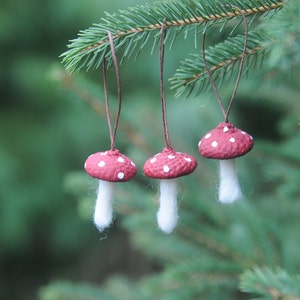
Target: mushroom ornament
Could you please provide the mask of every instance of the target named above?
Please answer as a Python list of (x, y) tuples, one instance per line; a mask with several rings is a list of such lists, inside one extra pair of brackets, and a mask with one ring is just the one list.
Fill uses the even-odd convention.
[(116, 149), (92, 154), (87, 158), (84, 167), (88, 174), (93, 177), (99, 179), (99, 185), (93, 219), (95, 224), (99, 231), (102, 231), (111, 224), (113, 215), (112, 210), (112, 198), (114, 186), (114, 182), (124, 182), (129, 180), (135, 176), (137, 171), (135, 164), (126, 156)]
[(197, 166), (197, 161), (193, 156), (173, 150), (173, 148), (164, 148), (163, 151), (148, 159), (144, 164), (143, 171), (145, 175), (151, 178), (160, 179), (160, 193), (159, 200), (160, 206), (157, 215), (157, 219), (158, 225), (163, 232), (167, 233), (171, 233), (175, 227), (178, 221), (177, 204), (177, 189), (178, 191), (177, 177), (187, 175), (193, 172)]
[(115, 148), (116, 133), (118, 127), (121, 108), (122, 97), (121, 96), (121, 84), (117, 58), (115, 52), (112, 34), (108, 31), (108, 38), (111, 48), (111, 52), (116, 72), (118, 96), (118, 108), (115, 120), (114, 128), (112, 128), (109, 106), (109, 102), (107, 82), (107, 65), (106, 58), (103, 59), (103, 73), (104, 89), (106, 109), (106, 115), (109, 129), (111, 144), (110, 150), (103, 152), (99, 152), (92, 154), (86, 159), (84, 167), (88, 174), (93, 177), (99, 179), (99, 187), (97, 192), (97, 196), (94, 213), (94, 222), (99, 231), (102, 231), (111, 224), (113, 215), (112, 210), (112, 199), (114, 184), (116, 182), (124, 182), (129, 180), (135, 176), (137, 172), (136, 166), (130, 159)]
[(220, 171), (219, 194), (219, 201), (223, 203), (231, 203), (241, 198), (242, 194), (236, 172), (234, 158), (245, 155), (247, 153), (252, 149), (254, 142), (252, 136), (242, 130), (235, 128), (233, 124), (228, 122), (221, 122), (217, 127), (206, 134), (200, 141), (198, 145), (199, 154), (207, 158), (220, 159)]
[(175, 227), (178, 221), (177, 206), (177, 177), (187, 175), (193, 172), (197, 166), (197, 161), (193, 156), (183, 153), (175, 151), (171, 145), (168, 131), (166, 109), (166, 103), (164, 93), (163, 66), (164, 64), (164, 40), (166, 33), (164, 24), (162, 24), (161, 30), (159, 51), (160, 53), (159, 57), (160, 67), (160, 91), (162, 110), (162, 117), (165, 142), (166, 145), (162, 152), (157, 154), (146, 161), (143, 167), (143, 171), (146, 176), (153, 178), (160, 179), (160, 194), (159, 198), (160, 206), (157, 215), (157, 219), (158, 225), (163, 232), (167, 233), (171, 233)]

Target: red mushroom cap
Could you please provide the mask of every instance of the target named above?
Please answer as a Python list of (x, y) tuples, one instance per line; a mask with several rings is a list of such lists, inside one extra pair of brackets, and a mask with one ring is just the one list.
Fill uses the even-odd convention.
[(206, 134), (200, 141), (198, 145), (198, 149), (200, 154), (206, 158), (223, 159), (230, 159), (244, 155), (252, 149), (254, 142), (252, 136), (245, 132), (239, 129), (235, 128), (233, 124), (224, 122), (221, 122), (217, 127)]
[(136, 175), (137, 170), (135, 164), (125, 155), (121, 154), (119, 150), (116, 149), (103, 152), (98, 152), (90, 155), (87, 159), (85, 163), (84, 167), (87, 173), (91, 176), (105, 181), (116, 182), (122, 182), (127, 181)]
[(192, 156), (185, 153), (177, 152), (170, 148), (164, 148), (163, 151), (148, 159), (145, 163), (143, 169), (144, 174), (149, 177), (159, 179), (169, 179), (187, 175), (193, 172), (197, 166), (197, 160)]

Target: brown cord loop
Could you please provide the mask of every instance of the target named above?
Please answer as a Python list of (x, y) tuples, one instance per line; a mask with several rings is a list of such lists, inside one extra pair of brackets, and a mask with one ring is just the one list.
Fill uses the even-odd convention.
[(108, 87), (107, 86), (107, 61), (104, 57), (103, 62), (103, 71), (104, 91), (105, 96), (106, 112), (107, 122), (108, 124), (111, 143), (111, 150), (115, 150), (115, 142), (117, 130), (119, 123), (121, 108), (122, 101), (121, 86), (120, 74), (118, 65), (118, 61), (116, 56), (115, 49), (111, 32), (107, 31), (109, 42), (110, 44), (113, 61), (115, 68), (117, 84), (118, 96), (118, 109), (115, 121), (114, 127), (112, 130), (111, 119), (111, 118), (109, 106)]
[(226, 123), (227, 121), (228, 123), (229, 114), (232, 107), (233, 102), (235, 98), (240, 81), (241, 77), (247, 50), (248, 32), (248, 26), (246, 17), (244, 11), (243, 11), (239, 8), (235, 6), (232, 6), (233, 8), (238, 9), (243, 18), (245, 30), (245, 37), (242, 55), (237, 78), (236, 82), (227, 110), (225, 110), (224, 106), (217, 88), (207, 63), (205, 52), (205, 41), (207, 26), (207, 22), (205, 28), (203, 32), (202, 46), (202, 50), (203, 60), (205, 67), (207, 74), (208, 72), (209, 79), (211, 83), (218, 101), (220, 107)]
[(165, 97), (164, 86), (164, 80), (163, 76), (164, 70), (164, 42), (166, 34), (165, 24), (163, 22), (161, 25), (161, 29), (160, 42), (159, 49), (160, 55), (159, 55), (160, 75), (160, 94), (162, 110), (162, 115), (164, 134), (166, 146), (168, 149), (172, 149), (172, 147), (170, 141), (167, 123), (167, 114)]

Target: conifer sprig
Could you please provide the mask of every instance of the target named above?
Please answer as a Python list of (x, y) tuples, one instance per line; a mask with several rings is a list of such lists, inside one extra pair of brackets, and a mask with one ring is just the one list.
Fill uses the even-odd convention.
[(274, 299), (300, 300), (300, 277), (291, 275), (284, 270), (278, 268), (274, 270), (269, 268), (259, 268), (257, 267), (253, 269), (245, 271), (243, 275), (241, 276), (240, 285), (241, 290), (245, 292), (255, 294), (257, 299), (265, 300)]
[[(225, 76), (230, 77), (231, 74), (234, 74), (235, 68), (240, 62), (244, 45), (244, 35), (239, 35), (237, 36), (228, 38), (225, 42), (216, 45), (205, 51), (206, 55), (206, 59), (214, 79), (222, 80)], [(198, 54), (190, 54), (190, 56), (182, 62), (174, 75), (170, 80), (173, 89), (177, 89), (177, 96), (178, 96), (186, 92), (190, 93), (193, 92), (196, 94), (201, 91), (210, 86), (209, 81), (203, 59), (204, 58), (200, 50)], [(262, 59), (264, 54), (268, 51), (268, 40), (261, 31), (251, 31), (248, 36), (246, 56), (246, 67), (244, 73), (253, 64), (257, 62), (257, 60)]]
[[(150, 4), (141, 5), (125, 10), (119, 11), (119, 13), (111, 14), (106, 13), (106, 17), (102, 19), (100, 23), (94, 25), (86, 30), (80, 31), (78, 37), (72, 41), (68, 46), (69, 50), (62, 54), (64, 64), (68, 72), (78, 71), (82, 69), (88, 70), (98, 68), (101, 64), (105, 56), (108, 61), (111, 61), (111, 56), (109, 44), (107, 36), (107, 31), (111, 31), (114, 41), (116, 52), (122, 49), (122, 59), (138, 55), (151, 38), (154, 38), (154, 43), (157, 43), (159, 32), (163, 24), (168, 31), (166, 41), (173, 41), (184, 28), (190, 29), (191, 27), (200, 26), (205, 23), (226, 22), (230, 19), (238, 17), (243, 13), (248, 16), (251, 15), (256, 17), (274, 10), (280, 9), (283, 5), (283, 1), (275, 0), (247, 0), (249, 1), (235, 0), (218, 1), (212, 0), (172, 0), (157, 2)], [(239, 7), (238, 11), (235, 7)]]

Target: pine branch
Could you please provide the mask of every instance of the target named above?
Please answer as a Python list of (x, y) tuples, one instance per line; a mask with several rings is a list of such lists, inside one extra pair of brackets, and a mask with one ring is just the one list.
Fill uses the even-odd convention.
[(267, 268), (255, 268), (255, 269), (246, 271), (241, 277), (240, 284), (240, 288), (243, 292), (252, 293), (260, 296), (260, 298), (256, 298), (254, 299), (269, 300), (273, 299), (292, 300), (300, 300), (300, 276), (293, 276), (289, 274), (285, 271), (281, 269), (272, 270)]
[(268, 65), (274, 67), (278, 70), (290, 74), (291, 69), (300, 63), (299, 49), (300, 41), (300, 1), (296, 0), (289, 0), (285, 5), (283, 10), (268, 22), (265, 24), (260, 24), (266, 34), (269, 38), (272, 43), (271, 51), (269, 57)]
[[(244, 35), (239, 35), (235, 37), (229, 38), (224, 42), (212, 47), (205, 51), (207, 62), (213, 75), (214, 80), (218, 79), (222, 82), (225, 77), (230, 77), (236, 69), (236, 65), (239, 65), (242, 55), (244, 44)], [(173, 89), (177, 89), (177, 96), (187, 92), (189, 94), (193, 92), (197, 94), (210, 86), (210, 82), (203, 60), (203, 56), (200, 50), (200, 52), (196, 54), (191, 54), (189, 58), (182, 62), (174, 75), (170, 80)], [(246, 63), (247, 69), (243, 70), (245, 72), (250, 68), (252, 64), (256, 64), (258, 60), (263, 58), (264, 54), (268, 52), (270, 44), (266, 36), (263, 35), (261, 31), (249, 32), (247, 44), (246, 59)]]
[(166, 40), (173, 42), (184, 28), (186, 33), (194, 27), (198, 27), (206, 23), (226, 22), (231, 19), (238, 17), (242, 14), (258, 17), (271, 11), (275, 11), (281, 8), (284, 2), (277, 0), (247, 0), (249, 1), (235, 0), (218, 1), (212, 0), (171, 0), (142, 5), (124, 10), (114, 14), (110, 14), (106, 13), (106, 17), (99, 23), (79, 33), (78, 37), (72, 41), (68, 46), (69, 50), (62, 54), (63, 60), (67, 71), (71, 72), (78, 71), (84, 68), (88, 70), (98, 68), (101, 64), (104, 57), (111, 61), (111, 56), (109, 43), (107, 37), (107, 31), (111, 32), (113, 36), (116, 52), (122, 50), (123, 59), (139, 54), (152, 37), (156, 46), (158, 36), (162, 25), (168, 30)]
[[(198, 289), (205, 290), (209, 286), (219, 286), (227, 282), (234, 282), (234, 286), (236, 286), (236, 279), (240, 273), (241, 267), (234, 262), (230, 261), (224, 261), (219, 258), (210, 258), (209, 262), (201, 257), (197, 257), (195, 258), (191, 258), (188, 260), (184, 260), (179, 263), (172, 265), (168, 266), (164, 274), (164, 280), (170, 281), (173, 280), (177, 287), (190, 285), (194, 289)], [(182, 278), (186, 278), (183, 282)]]
[(185, 238), (192, 238), (196, 241), (203, 245), (208, 249), (214, 253), (234, 260), (234, 261), (247, 263), (245, 264), (249, 265), (253, 265), (252, 261), (246, 257), (242, 256), (242, 255), (218, 240), (214, 237), (210, 236), (209, 233), (203, 233), (199, 231), (193, 229), (193, 228), (187, 226), (179, 233)]
[[(297, 65), (300, 61), (298, 47), (300, 40), (299, 38), (300, 4), (299, 0), (287, 1), (284, 9), (268, 22), (263, 22), (259, 25), (259, 29), (249, 32), (249, 38), (247, 44), (246, 61), (244, 73), (258, 63), (260, 66), (263, 60), (267, 55), (266, 65), (271, 69), (280, 70), (289, 74), (291, 69)], [(226, 79), (230, 79), (230, 76), (235, 74), (237, 69), (236, 66), (240, 63), (244, 40), (244, 36), (237, 36), (215, 46), (206, 51), (207, 58), (214, 80), (218, 80), (220, 85)], [(182, 62), (174, 75), (170, 80), (172, 89), (176, 89), (177, 96), (185, 93), (188, 95), (193, 92), (197, 94), (211, 86), (203, 61), (202, 53), (198, 52), (197, 54), (191, 54), (189, 58)], [(291, 18), (295, 26), (290, 25)]]

